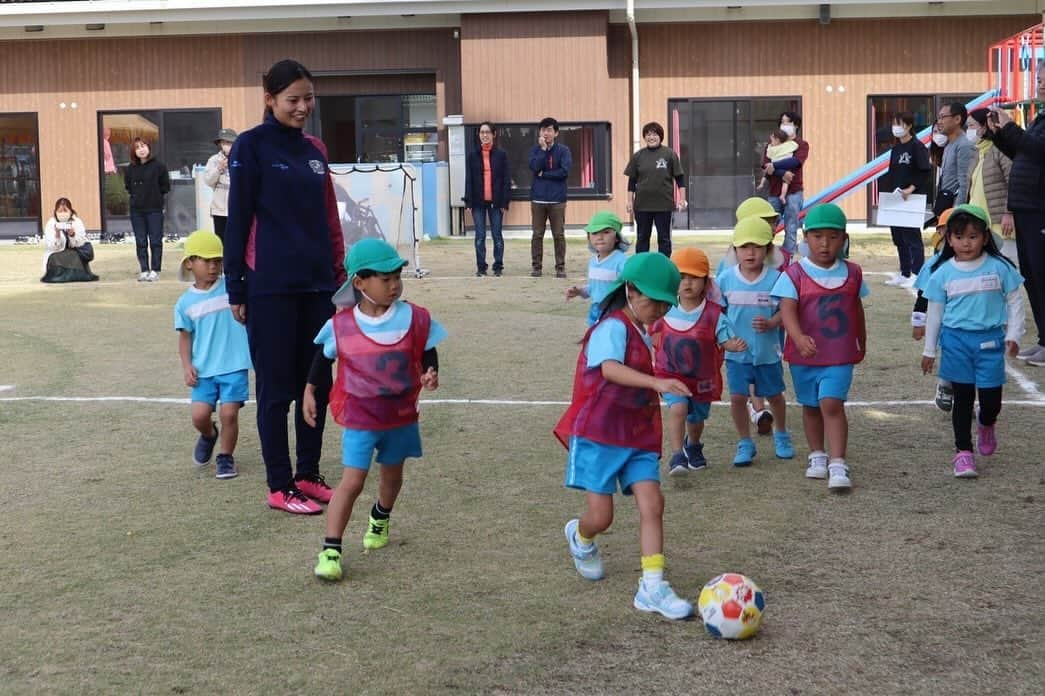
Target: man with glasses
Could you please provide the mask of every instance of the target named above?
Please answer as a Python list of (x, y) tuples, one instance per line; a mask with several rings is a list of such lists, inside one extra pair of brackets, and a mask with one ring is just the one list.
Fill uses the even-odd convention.
[(976, 156), (975, 147), (965, 136), (963, 127), (968, 117), (967, 108), (958, 101), (941, 107), (937, 119), (937, 129), (949, 139), (944, 148), (940, 170), (938, 196), (949, 199), (947, 208), (966, 203), (968, 199), (969, 173), (971, 165)]

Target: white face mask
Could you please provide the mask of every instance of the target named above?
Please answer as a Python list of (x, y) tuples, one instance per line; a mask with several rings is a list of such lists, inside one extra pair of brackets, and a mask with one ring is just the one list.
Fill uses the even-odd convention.
[(62, 222), (66, 222), (70, 220), (71, 216), (70, 212), (58, 212), (56, 215), (57, 220)]
[(796, 134), (796, 126), (790, 122), (786, 124), (781, 124), (780, 129), (787, 134), (789, 138), (794, 138)]
[(228, 156), (231, 150), (231, 145), (229, 144), (222, 144), (221, 147), (222, 152), (227, 156)]
[(941, 133), (934, 133), (932, 137), (933, 142), (939, 147), (943, 147), (947, 145), (949, 141), (948, 135)]
[(896, 126), (895, 124), (892, 128), (892, 135), (896, 138), (900, 138), (904, 136), (907, 132), (907, 128), (904, 126)]
[(965, 132), (967, 138), (973, 145), (977, 144), (980, 140), (980, 136), (976, 128), (968, 128)]

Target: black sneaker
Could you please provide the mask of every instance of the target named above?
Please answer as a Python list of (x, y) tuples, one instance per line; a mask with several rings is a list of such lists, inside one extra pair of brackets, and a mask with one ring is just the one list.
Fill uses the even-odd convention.
[(502, 270), (500, 269), (495, 269), (494, 272), (494, 276), (497, 277), (502, 277)]
[(487, 274), (485, 270), (477, 270), (476, 274), (476, 277), (485, 277)]
[(941, 410), (945, 412), (951, 412), (953, 404), (953, 388), (948, 384), (938, 383), (935, 398), (935, 405)]
[(217, 425), (213, 424), (215, 434), (213, 438), (209, 439), (200, 434), (196, 444), (193, 457), (195, 466), (200, 467), (207, 466), (210, 462), (219, 435)]
[(540, 270), (532, 270), (530, 274), (531, 277), (541, 277), (542, 275), (542, 271)]
[(555, 275), (556, 278), (563, 279), (567, 278), (567, 274), (563, 271), (557, 271)]
[(228, 454), (218, 454), (216, 458), (216, 473), (215, 475), (217, 479), (230, 479), (238, 476), (238, 472), (236, 468), (233, 455)]

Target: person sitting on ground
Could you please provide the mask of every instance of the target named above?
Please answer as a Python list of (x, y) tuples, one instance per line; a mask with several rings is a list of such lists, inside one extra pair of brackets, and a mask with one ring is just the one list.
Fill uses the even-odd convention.
[(89, 263), (93, 258), (93, 247), (87, 239), (85, 227), (82, 221), (77, 215), (69, 199), (61, 196), (55, 203), (53, 216), (48, 220), (45, 226), (43, 240), (47, 250), (43, 262), (43, 275), (40, 281), (50, 283), (96, 281), (99, 277), (91, 272)]

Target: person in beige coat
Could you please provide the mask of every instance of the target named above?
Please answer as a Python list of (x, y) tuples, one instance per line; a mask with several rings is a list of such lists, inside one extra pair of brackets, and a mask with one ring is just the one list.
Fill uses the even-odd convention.
[(975, 109), (970, 113), (966, 123), (966, 136), (976, 147), (976, 156), (969, 167), (969, 202), (986, 210), (989, 214), (992, 232), (1002, 237), (1004, 244), (1000, 246), (1003, 254), (1015, 262), (1016, 258), (1014, 220), (1008, 208), (1008, 195), (1010, 172), (1013, 162), (993, 144), (991, 131), (987, 126), (988, 109)]
[(214, 226), (214, 231), (223, 241), (227, 218), (227, 207), (229, 187), (228, 156), (237, 135), (236, 131), (228, 128), (222, 128), (214, 142), (219, 147), (219, 151), (208, 159), (203, 176), (205, 183), (213, 189), (213, 193), (210, 210)]

